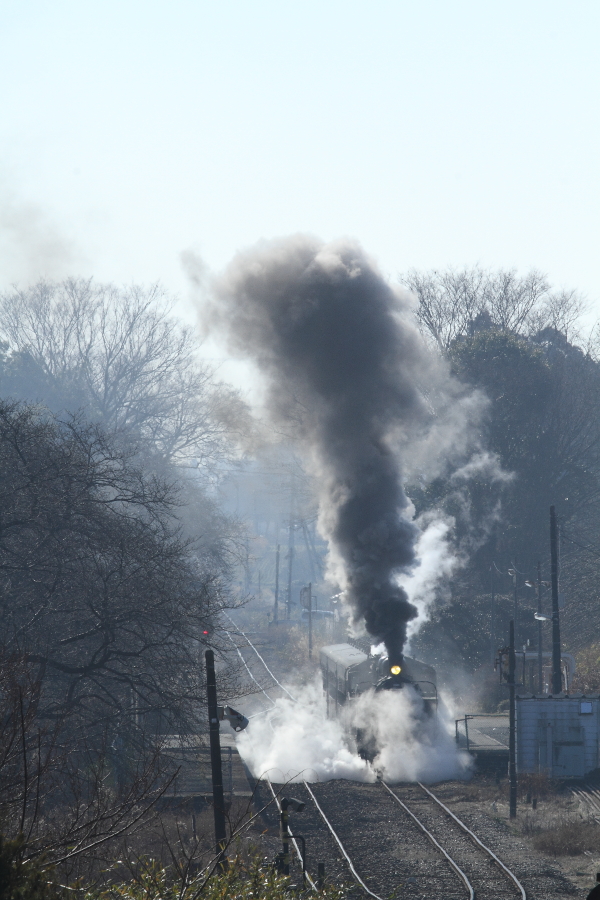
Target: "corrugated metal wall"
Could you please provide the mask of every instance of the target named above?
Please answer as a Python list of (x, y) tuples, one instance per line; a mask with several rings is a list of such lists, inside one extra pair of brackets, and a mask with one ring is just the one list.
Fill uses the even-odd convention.
[(537, 697), (517, 698), (517, 772), (522, 773), (545, 773), (552, 778), (581, 778), (599, 766), (598, 751), (599, 741), (600, 699), (598, 695), (588, 696), (577, 695), (564, 697)]

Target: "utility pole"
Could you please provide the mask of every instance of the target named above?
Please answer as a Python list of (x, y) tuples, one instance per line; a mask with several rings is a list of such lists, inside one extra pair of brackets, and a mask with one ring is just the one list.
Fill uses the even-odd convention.
[(280, 546), (278, 542), (276, 553), (276, 561), (275, 584), (274, 612), (274, 621), (277, 625), (278, 621), (278, 611), (279, 589), (279, 579), (280, 557)]
[(286, 619), (290, 620), (292, 599), (292, 578), (294, 549), (294, 526), (292, 521), (290, 518), (288, 548), (288, 581), (287, 592), (286, 615)]
[(312, 638), (312, 582), (310, 582), (308, 586), (308, 613), (309, 635), (309, 659), (312, 659), (312, 651), (313, 647)]
[(551, 572), (552, 610), (552, 694), (559, 694), (562, 690), (561, 654), (558, 588), (558, 534), (555, 507), (551, 505), (550, 513)]
[(510, 625), (509, 650), (509, 675), (508, 679), (509, 689), (509, 791), (509, 814), (511, 819), (516, 818), (517, 802), (516, 750), (516, 713), (515, 676), (516, 666), (515, 643), (515, 623), (511, 620)]
[(217, 699), (216, 680), (214, 664), (214, 652), (208, 648), (205, 653), (207, 680), (207, 691), (212, 779), (216, 851), (218, 859), (218, 866), (221, 871), (226, 869), (228, 863), (225, 850), (227, 840), (220, 743), (219, 732), (219, 719), (217, 705)]
[(302, 530), (308, 558), (312, 579), (316, 582), (317, 577), (311, 544), (309, 539), (308, 528), (305, 520), (303, 518), (302, 523)]
[(490, 648), (491, 654), (491, 665), (494, 666), (495, 657), (496, 653), (495, 648), (495, 595), (494, 572), (494, 563), (492, 562), (490, 569), (490, 579), (491, 601), (491, 625), (490, 630), (491, 644)]
[(513, 581), (513, 592), (514, 614), (515, 641), (518, 628), (518, 606), (517, 583), (517, 571), (515, 563), (513, 561), (511, 570)]
[[(543, 621), (539, 618), (538, 623), (538, 689), (539, 693), (543, 693), (543, 666), (542, 645), (543, 631), (542, 629)], [(542, 587), (541, 576), (541, 564), (538, 560), (537, 567), (537, 596), (538, 616), (542, 616), (542, 606), (541, 591)]]

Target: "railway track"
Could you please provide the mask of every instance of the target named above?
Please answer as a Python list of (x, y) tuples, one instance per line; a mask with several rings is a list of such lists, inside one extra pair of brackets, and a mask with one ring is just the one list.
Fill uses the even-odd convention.
[(581, 807), (589, 817), (593, 818), (600, 825), (600, 791), (590, 784), (584, 783), (581, 788), (571, 788), (571, 793), (579, 802)]
[[(375, 785), (344, 781), (309, 784), (305, 782), (286, 786), (285, 795), (301, 796), (306, 804), (306, 810), (294, 818), (291, 831), (305, 837), (308, 857), (307, 871), (309, 886), (315, 890), (317, 861), (325, 861), (330, 876), (354, 880), (354, 896), (369, 896), (377, 900), (389, 897), (393, 891), (396, 897), (440, 896), (448, 900), (527, 900), (525, 888), (508, 866), (467, 827), (432, 791), (421, 784), (391, 786), (383, 782)], [(291, 697), (288, 691), (275, 677), (256, 648), (243, 632), (238, 632), (259, 659), (273, 681)], [(274, 799), (279, 809), (279, 794), (267, 778), (269, 799)], [(274, 700), (259, 686), (262, 692), (274, 706)], [(295, 843), (296, 855), (300, 859), (300, 847)]]
[(308, 870), (315, 873), (317, 860), (325, 862), (329, 873), (355, 882), (354, 897), (370, 896), (377, 900), (385, 900), (393, 891), (396, 897), (443, 897), (449, 900), (526, 900), (526, 892), (519, 880), (501, 860), (424, 785), (395, 786), (338, 781), (311, 785), (304, 783), (287, 785), (285, 793), (301, 798), (307, 805), (305, 811), (293, 817), (292, 832), (300, 832), (307, 838)]

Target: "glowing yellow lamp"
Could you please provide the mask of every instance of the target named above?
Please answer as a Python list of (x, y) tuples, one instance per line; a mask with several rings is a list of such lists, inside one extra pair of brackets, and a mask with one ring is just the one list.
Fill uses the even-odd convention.
[(392, 675), (399, 675), (401, 672), (401, 666), (397, 665), (393, 665), (390, 670)]

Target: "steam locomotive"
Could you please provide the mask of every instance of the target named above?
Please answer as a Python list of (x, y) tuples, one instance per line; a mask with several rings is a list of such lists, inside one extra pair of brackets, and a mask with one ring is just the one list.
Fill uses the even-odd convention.
[(433, 715), (437, 710), (437, 696), (436, 673), (434, 668), (419, 661), (405, 656), (398, 664), (391, 664), (386, 656), (371, 656), (349, 643), (343, 643), (323, 647), (320, 652), (320, 662), (328, 716), (337, 717), (345, 703), (369, 690), (380, 691), (395, 691), (410, 687), (422, 698), (424, 715)]

